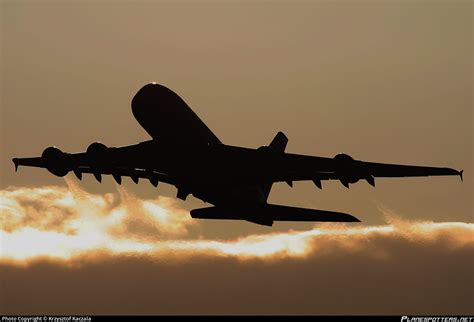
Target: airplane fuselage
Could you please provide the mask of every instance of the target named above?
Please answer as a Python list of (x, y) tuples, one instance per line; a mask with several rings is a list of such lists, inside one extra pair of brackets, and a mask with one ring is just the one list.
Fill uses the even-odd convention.
[(204, 201), (217, 205), (236, 203), (266, 203), (266, 198), (260, 192), (259, 187), (247, 183), (253, 178), (269, 178), (276, 173), (291, 170), (291, 162), (285, 162), (280, 155), (263, 147), (255, 149), (231, 146), (223, 144), (200, 146), (191, 145), (171, 144), (157, 140), (151, 140), (132, 145), (118, 148), (110, 147), (96, 153), (79, 153), (71, 156), (76, 166), (95, 164), (97, 168), (102, 170), (101, 162), (108, 167), (144, 169), (166, 174), (174, 178), (178, 187)]

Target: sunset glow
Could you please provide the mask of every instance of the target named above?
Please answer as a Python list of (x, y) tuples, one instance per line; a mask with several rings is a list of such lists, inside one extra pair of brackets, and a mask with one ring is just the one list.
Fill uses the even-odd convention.
[[(334, 247), (341, 247), (349, 251), (357, 251), (370, 245), (370, 240), (381, 236), (401, 238), (421, 242), (429, 242), (444, 236), (453, 247), (459, 247), (474, 242), (474, 225), (469, 223), (455, 223), (410, 222), (398, 219), (387, 210), (381, 209), (387, 217), (388, 224), (377, 226), (369, 226), (349, 224), (318, 224), (312, 230), (280, 232), (245, 236), (237, 239), (227, 240), (212, 239), (191, 234), (190, 229), (199, 225), (199, 221), (192, 219), (186, 211), (176, 207), (172, 199), (161, 197), (154, 200), (140, 200), (124, 190), (119, 190), (119, 194), (94, 195), (83, 191), (74, 181), (67, 179), (69, 188), (61, 187), (19, 188), (0, 191), (1, 216), (0, 225), (0, 261), (24, 264), (39, 258), (49, 258), (72, 263), (83, 256), (91, 256), (104, 254), (119, 255), (138, 255), (158, 259), (163, 257), (182, 260), (198, 255), (226, 257), (235, 257), (242, 260), (254, 258), (264, 259), (299, 258), (331, 251), (321, 246), (331, 242)], [(390, 256), (373, 250), (373, 255), (379, 257)]]

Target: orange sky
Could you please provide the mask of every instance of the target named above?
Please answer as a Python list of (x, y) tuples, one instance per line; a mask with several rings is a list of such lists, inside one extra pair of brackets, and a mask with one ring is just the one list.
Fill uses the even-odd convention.
[[(125, 1), (112, 4), (107, 1), (69, 2), (4, 0), (0, 2), (1, 19), (0, 184), (0, 252), (0, 284), (5, 285), (0, 301), (12, 313), (26, 307), (31, 313), (44, 306), (46, 312), (114, 312), (120, 297), (135, 293), (137, 301), (123, 307), (122, 313), (185, 313), (179, 301), (190, 304), (187, 312), (256, 313), (352, 313), (459, 312), (473, 307), (472, 246), (473, 196), (472, 33), (472, 3), (468, 1), (365, 1), (249, 2), (243, 1), (211, 2)], [(271, 228), (244, 222), (195, 221), (188, 218), (187, 210), (203, 204), (192, 197), (185, 202), (169, 198), (173, 222), (160, 225), (134, 216), (114, 231), (97, 229), (97, 240), (108, 243), (110, 236), (129, 236), (133, 241), (132, 249), (157, 242), (138, 238), (165, 234), (171, 244), (182, 239), (192, 242), (192, 251), (201, 243), (221, 250), (197, 255), (174, 271), (145, 252), (130, 256), (118, 251), (90, 260), (101, 244), (79, 244), (86, 257), (68, 257), (74, 250), (74, 235), (60, 230), (106, 224), (93, 218), (96, 202), (117, 201), (125, 193), (154, 207), (159, 196), (175, 197), (176, 189), (162, 184), (156, 189), (144, 181), (137, 185), (126, 179), (120, 191), (111, 178), (104, 178), (102, 185), (87, 175), (77, 187), (93, 203), (81, 203), (85, 208), (50, 208), (51, 194), (35, 195), (44, 188), (56, 197), (67, 192), (75, 178), (56, 178), (45, 170), (22, 168), (16, 174), (10, 158), (40, 155), (44, 148), (53, 145), (70, 152), (83, 151), (96, 140), (115, 147), (149, 139), (132, 116), (130, 100), (141, 86), (154, 80), (176, 91), (224, 143), (252, 147), (268, 144), (279, 129), (289, 137), (288, 152), (332, 157), (341, 151), (366, 161), (449, 167), (466, 170), (464, 183), (453, 177), (433, 178), (379, 179), (375, 189), (361, 181), (347, 189), (337, 182), (325, 183), (322, 192), (311, 183), (296, 183), (293, 189), (284, 184), (275, 184), (269, 202), (351, 213), (364, 222), (348, 227), (356, 232), (306, 238), (316, 230), (333, 228), (309, 223), (277, 223)], [(110, 277), (96, 291), (108, 297), (98, 304), (70, 302), (60, 296), (61, 284), (82, 288), (68, 280), (75, 277), (87, 287), (93, 287), (95, 280), (87, 282), (87, 276), (100, 276), (99, 271)], [(241, 263), (238, 256), (228, 256), (227, 250), (253, 254), (259, 248), (254, 239), (270, 242), (269, 251), (303, 249), (304, 256), (284, 256), (270, 265), (260, 255)], [(212, 291), (207, 299), (221, 301), (222, 308), (190, 305), (192, 299), (181, 296), (192, 287), (206, 288), (206, 284), (195, 280), (206, 276)], [(33, 286), (48, 283), (55, 292), (38, 303), (33, 296), (21, 303), (18, 283), (29, 275)], [(396, 229), (392, 233), (364, 236), (364, 229), (393, 229), (393, 222), (387, 222), (387, 209), (410, 228), (405, 236)], [(244, 282), (250, 293), (238, 310), (225, 300), (243, 292), (228, 279)], [(6, 243), (20, 239), (27, 255), (20, 258), (31, 265), (11, 262), (12, 247)], [(33, 236), (63, 239), (68, 248), (53, 249), (30, 240)], [(36, 258), (56, 251), (83, 265), (71, 267), (60, 262)], [(165, 280), (152, 274), (154, 270), (170, 275), (167, 284), (176, 291), (156, 291)], [(407, 300), (391, 306), (412, 285), (416, 286)], [(299, 302), (285, 305), (285, 294), (299, 294)], [(292, 230), (297, 231), (296, 246), (286, 241)], [(420, 233), (418, 223), (434, 223), (426, 232)], [(437, 291), (442, 288), (462, 296), (451, 298)], [(121, 274), (129, 269), (128, 281), (120, 283)], [(277, 294), (278, 306), (265, 302)], [(118, 212), (126, 202), (106, 209)], [(64, 220), (71, 212), (79, 216), (72, 221)], [(155, 217), (162, 212), (154, 208), (149, 212)], [(328, 248), (322, 257), (315, 249)], [(54, 307), (46, 305), (49, 299), (59, 304)], [(136, 276), (142, 267), (147, 276)], [(380, 286), (387, 297), (379, 297)], [(148, 297), (163, 301), (161, 306)], [(55, 273), (62, 277), (54, 282)]]

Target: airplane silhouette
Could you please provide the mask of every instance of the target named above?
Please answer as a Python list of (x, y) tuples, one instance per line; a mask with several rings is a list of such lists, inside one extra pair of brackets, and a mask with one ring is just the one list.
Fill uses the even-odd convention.
[(185, 200), (189, 194), (215, 206), (191, 210), (192, 218), (246, 220), (253, 223), (270, 226), (276, 221), (360, 222), (353, 215), (337, 212), (267, 204), (267, 199), (274, 182), (286, 182), (291, 188), (294, 181), (310, 180), (321, 190), (323, 180), (338, 180), (346, 187), (362, 179), (375, 187), (375, 177), (403, 177), (459, 175), (462, 181), (463, 171), (446, 168), (387, 164), (359, 161), (346, 154), (338, 154), (333, 158), (319, 157), (286, 153), (287, 137), (279, 131), (269, 145), (254, 149), (227, 145), (223, 144), (179, 96), (171, 90), (159, 84), (151, 83), (140, 89), (132, 100), (132, 111), (135, 118), (153, 139), (133, 145), (120, 147), (108, 147), (98, 142), (90, 144), (85, 153), (65, 153), (55, 147), (47, 147), (40, 157), (13, 159), (16, 171), (19, 165), (45, 168), (58, 177), (64, 176), (72, 170), (80, 181), (83, 173), (91, 173), (100, 183), (103, 175), (111, 175), (119, 185), (124, 177), (129, 177), (137, 184), (142, 177), (156, 187), (160, 181), (177, 187), (177, 198)]

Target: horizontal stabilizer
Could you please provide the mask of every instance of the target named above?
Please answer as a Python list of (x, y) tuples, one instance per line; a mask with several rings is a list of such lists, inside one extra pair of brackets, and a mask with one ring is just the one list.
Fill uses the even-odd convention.
[(238, 217), (234, 215), (233, 216), (231, 211), (226, 211), (226, 209), (223, 209), (215, 207), (210, 207), (206, 208), (202, 208), (191, 210), (190, 214), (192, 218), (199, 219), (218, 219), (237, 220), (241, 220), (243, 219)]
[(269, 204), (246, 207), (210, 207), (191, 210), (191, 217), (201, 219), (219, 219), (236, 220), (240, 219), (271, 226), (274, 221), (293, 221), (316, 222), (359, 222), (361, 221), (349, 214), (337, 212), (302, 208)]
[(322, 210), (311, 209), (267, 204), (265, 208), (265, 213), (271, 216), (274, 221), (298, 221), (321, 222), (359, 222), (361, 221), (349, 214), (338, 212)]

